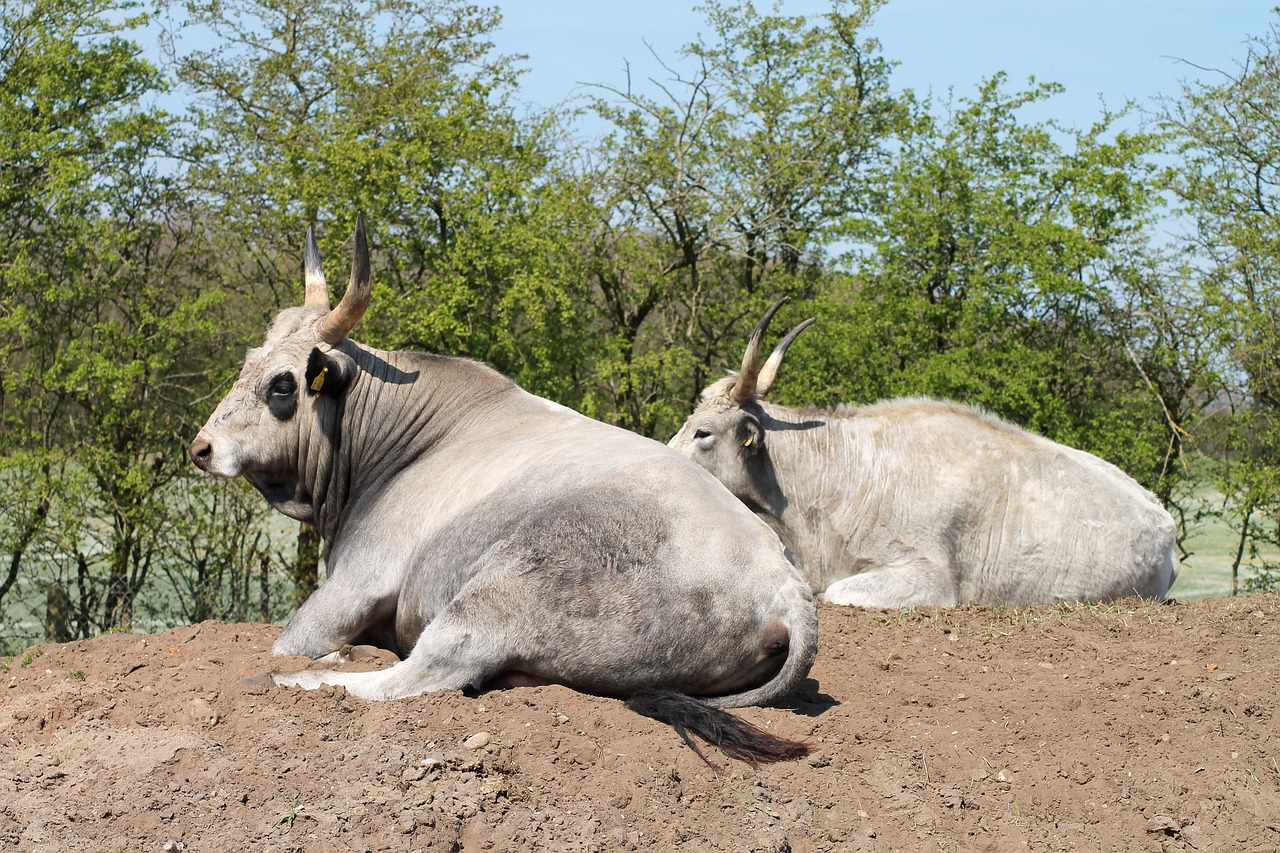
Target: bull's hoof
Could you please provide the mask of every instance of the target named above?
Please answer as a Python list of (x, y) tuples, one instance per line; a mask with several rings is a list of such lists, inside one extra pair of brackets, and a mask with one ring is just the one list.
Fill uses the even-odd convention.
[(390, 663), (398, 662), (400, 658), (393, 652), (374, 645), (363, 644), (359, 645), (346, 644), (337, 650), (313, 659), (315, 663), (335, 665), (366, 661), (376, 661)]
[(387, 663), (399, 662), (400, 658), (393, 652), (375, 645), (363, 644), (359, 645), (346, 645), (339, 651), (342, 663), (372, 660)]
[(308, 690), (314, 690), (328, 683), (325, 679), (326, 673), (322, 671), (302, 670), (303, 671), (285, 673), (277, 672), (270, 673), (269, 679), (277, 686), (286, 687), (298, 687)]

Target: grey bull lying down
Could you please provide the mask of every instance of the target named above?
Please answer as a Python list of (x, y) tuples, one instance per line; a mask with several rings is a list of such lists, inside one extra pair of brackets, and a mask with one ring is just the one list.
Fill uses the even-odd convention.
[(840, 407), (834, 410), (793, 409), (764, 402), (788, 347), (812, 319), (791, 330), (761, 366), (761, 343), (779, 301), (766, 314), (751, 336), (740, 371), (711, 385), (670, 445), (709, 470), (772, 526), (815, 591), (832, 603), (870, 607), (949, 606), (967, 602), (1011, 604), (1105, 601), (1135, 595), (1162, 599), (1176, 578), (1175, 522), (1154, 496), (1118, 468), (1090, 454), (1050, 441), (972, 407), (921, 398), (891, 400), (864, 407)]
[(276, 683), (311, 688), (333, 683), (366, 700), (392, 699), (445, 689), (554, 682), (595, 694), (626, 698), (633, 709), (673, 725), (691, 746), (688, 731), (747, 761), (771, 761), (803, 756), (808, 746), (770, 735), (721, 709), (769, 702), (788, 693), (807, 675), (817, 650), (817, 615), (812, 592), (785, 557), (777, 536), (710, 475), (660, 443), (596, 421), (527, 392), (483, 364), (447, 356), (371, 349), (347, 338), (370, 301), (370, 269), (362, 217), (357, 223), (351, 283), (332, 311), (314, 237), (307, 233), (305, 305), (280, 312), (262, 346), (249, 352), (238, 380), (189, 447), (194, 463), (211, 474), (248, 479), (279, 512), (315, 524), (326, 545), (328, 578), (287, 623), (272, 652), (333, 660), (345, 645), (372, 641), (397, 651), (404, 660), (383, 671), (352, 673), (316, 668), (274, 677)]

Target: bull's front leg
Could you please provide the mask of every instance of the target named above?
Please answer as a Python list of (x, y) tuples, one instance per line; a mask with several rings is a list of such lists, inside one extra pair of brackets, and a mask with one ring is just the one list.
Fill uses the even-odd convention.
[(396, 594), (386, 592), (377, 593), (345, 583), (335, 575), (302, 604), (287, 624), (272, 648), (272, 655), (299, 655), (327, 662), (343, 662), (343, 648), (361, 641), (372, 633), (380, 633), (383, 627), (395, 618)]
[(916, 555), (906, 558), (896, 554), (894, 559), (830, 584), (820, 596), (820, 600), (834, 604), (876, 609), (892, 609), (919, 606), (953, 607), (960, 603), (956, 591), (956, 583), (946, 564), (923, 555)]

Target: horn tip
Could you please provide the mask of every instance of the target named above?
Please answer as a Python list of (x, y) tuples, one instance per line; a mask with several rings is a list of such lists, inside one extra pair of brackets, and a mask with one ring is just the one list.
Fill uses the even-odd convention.
[(304, 246), (305, 250), (305, 261), (308, 267), (313, 266), (318, 268), (320, 264), (320, 257), (318, 245), (315, 235), (315, 231), (314, 226), (308, 226), (306, 233)]
[(367, 285), (371, 276), (370, 262), (363, 211), (357, 212), (355, 227), (352, 278), (352, 282), (362, 287)]

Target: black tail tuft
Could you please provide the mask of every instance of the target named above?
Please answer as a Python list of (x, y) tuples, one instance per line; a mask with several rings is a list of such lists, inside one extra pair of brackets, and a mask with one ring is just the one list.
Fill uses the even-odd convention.
[(637, 713), (671, 725), (691, 749), (710, 765), (701, 750), (691, 738), (690, 733), (721, 750), (730, 757), (755, 765), (803, 758), (812, 751), (808, 744), (778, 737), (721, 709), (710, 706), (692, 697), (668, 691), (653, 690), (637, 693), (626, 702), (627, 706)]

